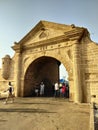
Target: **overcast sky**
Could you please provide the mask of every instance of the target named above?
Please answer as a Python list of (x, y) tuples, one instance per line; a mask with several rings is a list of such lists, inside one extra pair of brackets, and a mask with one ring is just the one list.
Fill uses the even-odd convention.
[(15, 41), (17, 42), (21, 40), (40, 20), (45, 20), (47, 21), (71, 25), (69, 24), (74, 24), (77, 26), (84, 27), (88, 29), (90, 33), (91, 37), (93, 41), (98, 42), (98, 0), (0, 0), (0, 59), (6, 55), (7, 54), (8, 54), (12, 57), (14, 55), (14, 51), (11, 48), (11, 47)]

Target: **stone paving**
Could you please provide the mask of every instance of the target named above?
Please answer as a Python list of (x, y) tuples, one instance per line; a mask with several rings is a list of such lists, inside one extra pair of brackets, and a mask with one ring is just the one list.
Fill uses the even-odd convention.
[(4, 104), (4, 99), (2, 100), (0, 100), (0, 130), (89, 130), (90, 114), (90, 108), (89, 104), (77, 104), (70, 102), (69, 101), (65, 99), (55, 98), (46, 98), (42, 97), (44, 98), (16, 98), (14, 103), (9, 102), (8, 104)]

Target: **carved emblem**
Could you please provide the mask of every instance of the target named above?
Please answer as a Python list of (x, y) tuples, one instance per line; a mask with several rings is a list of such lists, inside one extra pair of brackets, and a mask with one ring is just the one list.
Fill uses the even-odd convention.
[(40, 39), (45, 38), (49, 37), (48, 36), (48, 30), (44, 28), (40, 29), (42, 30), (41, 34), (39, 36)]
[(39, 36), (40, 39), (43, 38), (47, 37), (47, 34), (44, 32), (42, 32)]

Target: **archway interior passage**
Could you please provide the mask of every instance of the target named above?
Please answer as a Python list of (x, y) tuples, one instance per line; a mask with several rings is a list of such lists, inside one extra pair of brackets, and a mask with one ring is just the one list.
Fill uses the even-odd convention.
[(40, 83), (43, 82), (44, 82), (45, 86), (45, 91), (44, 95), (47, 96), (53, 96), (54, 92), (54, 86), (53, 86), (55, 82), (59, 82), (59, 67), (61, 63), (56, 59), (51, 57), (47, 57), (43, 56), (44, 57), (41, 57), (32, 62), (29, 66), (27, 70), (25, 75), (24, 86), (24, 96), (34, 96), (34, 91), (36, 87), (40, 89)]

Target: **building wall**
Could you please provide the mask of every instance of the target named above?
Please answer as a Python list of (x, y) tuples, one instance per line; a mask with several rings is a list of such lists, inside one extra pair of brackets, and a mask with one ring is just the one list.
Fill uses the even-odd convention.
[[(96, 61), (98, 61), (98, 46), (96, 43), (84, 41), (82, 43), (78, 44), (81, 56), (81, 61), (79, 64), (80, 68), (78, 69), (81, 70), (81, 76), (80, 74), (81, 79), (81, 83), (82, 91), (83, 95), (82, 96), (83, 102), (90, 102), (95, 101), (93, 102), (98, 102), (98, 66)], [(37, 52), (34, 54), (32, 53), (29, 55), (28, 56), (29, 51), (27, 52), (23, 52), (25, 53), (21, 55), (21, 61), (19, 66), (17, 68), (17, 61), (19, 60), (18, 57), (19, 54), (16, 53), (14, 57), (11, 59), (10, 70), (10, 74), (8, 79), (7, 80), (2, 77), (2, 68), (0, 71), (0, 87), (1, 85), (0, 91), (1, 91), (7, 88), (8, 82), (11, 81), (15, 88), (16, 94), (18, 90), (17, 86), (16, 81), (19, 77), (20, 82), (21, 81), (20, 85), (21, 86), (19, 92), (22, 93), (24, 92), (23, 85), (24, 87), (24, 79), (25, 73), (28, 67), (33, 61), (39, 57), (44, 56), (44, 54), (42, 53)], [(58, 59), (58, 61), (59, 61), (64, 64), (65, 68), (66, 67), (69, 74), (70, 93), (70, 100), (73, 101), (74, 101), (75, 96), (78, 92), (75, 88), (74, 82), (74, 78), (75, 78), (73, 74), (74, 65), (73, 56), (73, 45), (69, 47), (64, 47), (65, 43), (61, 43), (62, 45), (59, 49), (57, 45), (56, 44), (57, 48), (54, 46), (51, 51), (47, 49), (45, 53), (46, 56), (49, 56)], [(20, 78), (19, 76), (17, 79), (17, 70), (18, 72), (20, 68), (21, 72)], [(33, 58), (31, 55), (33, 54)], [(24, 94), (19, 94), (22, 95)], [(53, 49), (54, 47), (54, 51)], [(25, 89), (26, 91), (26, 88)]]
[[(12, 48), (15, 50), (15, 54), (13, 58), (10, 59), (10, 64), (9, 69), (7, 68), (9, 72), (7, 76), (7, 77), (2, 76), (3, 67), (0, 71), (0, 91), (1, 91), (7, 87), (9, 80), (13, 85), (15, 89), (16, 96), (21, 96), (22, 98), (25, 94), (28, 95), (28, 93), (31, 89), (31, 86), (29, 90), (25, 85), (26, 76), (30, 75), (31, 75), (30, 71), (34, 68), (34, 61), (42, 57), (48, 57), (56, 59), (58, 61), (63, 64), (68, 72), (69, 77), (70, 93), (70, 100), (78, 103), (79, 102), (98, 102), (98, 63), (97, 65), (98, 57), (98, 44), (92, 42), (88, 36), (87, 31), (86, 29), (80, 28), (73, 26), (68, 26), (62, 25), (64, 26), (52, 24), (46, 22), (48, 27), (48, 28), (43, 30), (42, 26), (42, 22), (22, 40), (18, 43), (15, 43), (14, 47)], [(58, 68), (54, 62), (50, 62), (53, 64), (54, 68), (50, 67), (51, 72), (53, 68), (54, 72), (53, 73), (53, 77), (56, 77), (54, 76), (59, 74), (57, 70)], [(48, 71), (46, 72), (48, 65), (42, 70), (44, 71), (43, 75), (45, 75), (45, 73), (48, 77), (50, 73)], [(26, 75), (26, 74), (30, 68), (28, 75)], [(41, 81), (41, 77), (39, 78), (40, 80), (38, 81)], [(31, 68), (28, 67), (31, 65)], [(57, 75), (56, 80), (58, 77)], [(31, 78), (30, 76), (28, 77)]]
[(92, 101), (97, 102), (98, 102), (98, 62), (97, 64), (98, 58), (98, 44), (97, 44), (93, 42), (87, 42), (89, 43), (85, 43), (83, 46), (83, 56), (82, 54), (83, 62), (82, 67), (83, 67), (85, 71), (84, 72), (84, 76), (85, 88), (87, 89), (85, 89), (87, 97), (87, 101), (90, 102), (88, 101), (94, 102)]

